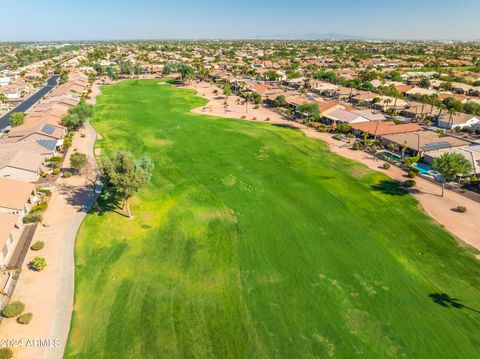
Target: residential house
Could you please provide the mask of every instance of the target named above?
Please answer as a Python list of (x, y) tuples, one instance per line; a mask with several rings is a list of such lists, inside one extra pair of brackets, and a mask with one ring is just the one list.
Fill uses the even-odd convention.
[(368, 122), (355, 123), (351, 125), (352, 130), (355, 135), (361, 135), (365, 133), (374, 138), (381, 137), (388, 135), (404, 133), (415, 132), (421, 131), (423, 129), (417, 124), (410, 123), (408, 124), (397, 124), (391, 121), (379, 122), (381, 121), (370, 121)]
[(0, 150), (0, 177), (13, 179), (18, 181), (34, 183), (38, 180), (40, 174), (43, 166), (44, 158), (42, 155), (36, 153), (20, 150), (16, 150), (8, 148), (4, 148), (4, 152)]
[(362, 122), (368, 122), (368, 119), (358, 114), (342, 109), (336, 109), (332, 111), (327, 113), (322, 113), (322, 119), (329, 124), (334, 124), (345, 123), (352, 124)]
[(385, 146), (393, 145), (399, 148), (405, 146), (410, 155), (414, 156), (419, 155), (421, 158), (427, 152), (440, 149), (468, 146), (470, 142), (451, 136), (444, 136), (434, 131), (420, 131), (418, 132), (400, 133), (398, 134), (386, 135), (382, 137), (382, 144)]
[(28, 214), (33, 204), (34, 204), (38, 201), (34, 184), (18, 181), (11, 179), (0, 177), (0, 213), (9, 213), (18, 214), (23, 216)]
[(467, 160), (472, 164), (472, 172), (463, 174), (464, 175), (472, 175), (472, 174), (476, 175), (480, 174), (480, 145), (475, 146), (457, 147), (455, 148), (441, 149), (427, 152), (425, 155), (423, 160), (430, 165), (434, 159), (446, 153), (454, 153), (462, 155)]
[(460, 129), (467, 128), (474, 128), (480, 125), (480, 117), (474, 115), (463, 113), (458, 113), (454, 114), (444, 113), (439, 117), (438, 122), (438, 126), (441, 128), (451, 129), (460, 128)]
[(361, 110), (357, 109), (350, 111), (366, 118), (370, 121), (385, 121), (386, 119), (382, 112), (370, 110), (371, 109), (365, 109)]
[(21, 215), (12, 213), (6, 213), (0, 212), (0, 267), (4, 267), (8, 265), (11, 257), (17, 245), (19, 239), (21, 235), (23, 228), (22, 218)]

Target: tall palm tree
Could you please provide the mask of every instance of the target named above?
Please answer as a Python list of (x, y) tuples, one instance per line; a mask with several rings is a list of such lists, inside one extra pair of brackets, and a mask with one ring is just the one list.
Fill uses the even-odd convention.
[(401, 147), (402, 161), (403, 162), (405, 157), (405, 153), (408, 148), (407, 142), (405, 141)]
[(245, 99), (246, 111), (244, 112), (248, 113), (248, 106), (249, 100), (250, 100), (252, 96), (251, 93), (245, 93)]
[(429, 96), (429, 103), (431, 106), (430, 113), (429, 117), (432, 118), (433, 114), (433, 111), (434, 107), (438, 100), (438, 95), (436, 94), (431, 94), (433, 95)]
[(389, 111), (388, 110), (389, 103), (390, 104), (392, 103), (392, 100), (389, 98), (387, 98), (384, 100), (385, 108), (385, 112)]
[(449, 116), (448, 126), (446, 126), (450, 129), (453, 124), (453, 116), (457, 114), (458, 113), (456, 109), (454, 108), (450, 108), (446, 110), (449, 115)]

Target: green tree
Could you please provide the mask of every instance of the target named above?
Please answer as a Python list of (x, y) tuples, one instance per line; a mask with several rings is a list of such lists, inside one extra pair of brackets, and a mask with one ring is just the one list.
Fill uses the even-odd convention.
[(231, 94), (232, 96), (232, 91), (229, 85), (228, 84), (224, 84), (223, 89), (223, 91), (226, 97), (226, 103), (228, 100), (228, 98)]
[(100, 172), (100, 178), (107, 189), (113, 193), (119, 200), (123, 201), (123, 209), (127, 210), (129, 220), (133, 218), (129, 206), (129, 199), (143, 186), (149, 181), (153, 168), (153, 164), (148, 157), (143, 157), (139, 160), (135, 159), (132, 153), (125, 151), (118, 151), (112, 155), (104, 158), (100, 162), (99, 170)]
[(264, 78), (270, 81), (276, 81), (282, 76), (275, 71), (271, 70), (264, 72)]
[(63, 125), (71, 130), (74, 130), (83, 125), (84, 123), (92, 118), (94, 111), (93, 106), (86, 103), (82, 101), (74, 107), (70, 108), (67, 115), (62, 120)]
[(468, 113), (476, 115), (480, 115), (480, 104), (472, 101), (468, 101), (470, 102), (465, 103), (463, 107), (463, 110)]
[(191, 80), (194, 75), (194, 70), (189, 64), (185, 63), (180, 63), (176, 65), (176, 69), (180, 75), (181, 77), (181, 81)]
[(422, 78), (419, 84), (420, 87), (428, 89), (429, 87), (430, 89), (431, 84), (429, 80), (430, 79), (423, 77), (425, 78)]
[(455, 153), (446, 153), (434, 159), (432, 163), (432, 168), (437, 171), (441, 173), (443, 177), (442, 186), (442, 198), (444, 195), (445, 185), (446, 181), (450, 180), (454, 180), (457, 176), (464, 175), (469, 175), (472, 170), (472, 166), (471, 162), (466, 159), (463, 155)]
[(297, 113), (299, 113), (301, 117), (303, 117), (307, 119), (310, 124), (310, 121), (318, 121), (320, 118), (320, 114), (319, 109), (317, 104), (313, 103), (308, 103), (303, 105), (302, 105), (297, 108)]
[(111, 66), (107, 66), (105, 70), (106, 75), (111, 79), (114, 80), (118, 79), (118, 72), (116, 68), (117, 67)]
[(278, 95), (274, 100), (274, 105), (277, 107), (282, 107), (286, 105), (286, 99), (284, 95)]
[(10, 123), (11, 127), (16, 127), (21, 125), (24, 123), (25, 113), (23, 112), (15, 112), (10, 115)]
[(68, 73), (66, 72), (62, 72), (60, 76), (59, 81), (58, 80), (59, 85), (65, 84), (68, 80), (69, 79), (68, 77)]
[(256, 92), (253, 92), (252, 97), (253, 102), (258, 105), (262, 103), (262, 98), (260, 94)]
[(83, 168), (88, 164), (88, 160), (86, 155), (84, 153), (74, 152), (70, 157), (70, 164), (73, 169), (77, 171), (79, 171)]

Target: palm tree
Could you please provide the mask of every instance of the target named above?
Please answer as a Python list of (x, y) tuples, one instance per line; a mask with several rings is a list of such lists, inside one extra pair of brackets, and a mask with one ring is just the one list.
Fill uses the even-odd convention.
[(248, 113), (248, 103), (252, 95), (250, 94), (252, 93), (247, 92), (249, 93), (245, 93), (245, 99), (246, 111), (244, 112)]
[(402, 161), (403, 162), (405, 157), (405, 153), (408, 148), (407, 142), (405, 141), (401, 147)]
[(384, 101), (385, 107), (385, 111), (386, 113), (388, 109), (388, 105), (393, 102), (392, 101), (390, 98), (386, 98)]
[(432, 118), (433, 112), (434, 107), (438, 100), (438, 95), (436, 94), (431, 94), (433, 95), (429, 96), (429, 103), (431, 106), (430, 114), (429, 117)]
[(453, 116), (457, 114), (458, 113), (455, 108), (450, 108), (446, 110), (449, 115), (449, 119), (447, 129), (453, 126)]

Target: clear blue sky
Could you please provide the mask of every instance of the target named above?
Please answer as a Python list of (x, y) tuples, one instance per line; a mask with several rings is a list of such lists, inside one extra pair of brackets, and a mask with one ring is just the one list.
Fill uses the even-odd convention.
[(310, 34), (335, 33), (382, 38), (411, 39), (480, 39), (480, 0), (403, 0), (399, 1), (381, 0), (242, 0), (235, 1), (221, 0), (79, 0), (0, 0), (1, 17), (0, 24), (0, 41), (49, 40), (130, 39), (193, 38), (233, 38), (264, 37), (287, 34)]

